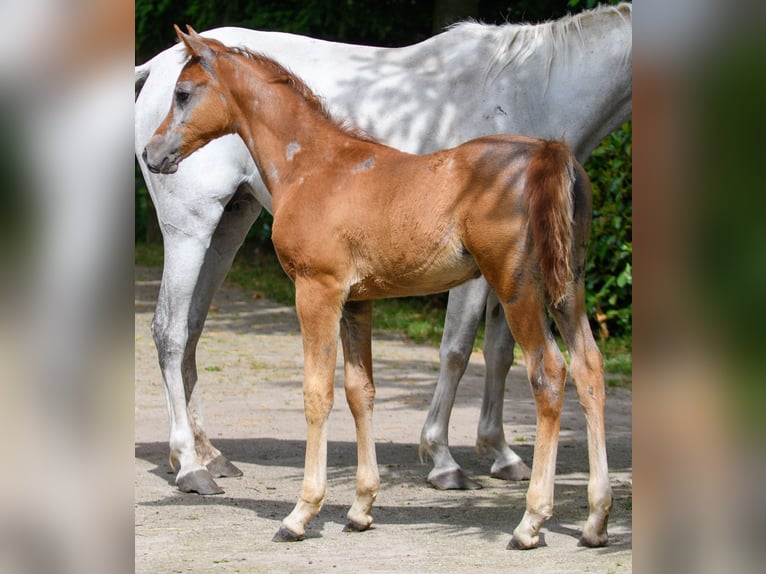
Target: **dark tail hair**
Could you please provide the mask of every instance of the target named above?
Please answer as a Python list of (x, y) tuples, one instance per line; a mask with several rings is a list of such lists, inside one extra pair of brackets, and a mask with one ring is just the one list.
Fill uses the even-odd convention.
[(571, 265), (571, 258), (573, 239), (573, 189), (575, 178), (575, 158), (563, 142), (545, 141), (532, 157), (527, 174), (527, 184), (529, 204), (530, 229), (536, 257), (540, 264), (545, 287), (553, 306), (559, 305), (568, 295), (573, 276)]

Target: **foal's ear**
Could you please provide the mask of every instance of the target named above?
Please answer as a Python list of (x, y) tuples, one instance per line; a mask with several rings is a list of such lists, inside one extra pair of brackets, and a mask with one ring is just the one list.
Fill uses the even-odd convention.
[(184, 43), (188, 56), (196, 56), (205, 61), (209, 61), (213, 59), (216, 53), (207, 45), (202, 37), (194, 31), (192, 27), (187, 25), (188, 34), (183, 33), (178, 26), (174, 24), (174, 28), (180, 41)]

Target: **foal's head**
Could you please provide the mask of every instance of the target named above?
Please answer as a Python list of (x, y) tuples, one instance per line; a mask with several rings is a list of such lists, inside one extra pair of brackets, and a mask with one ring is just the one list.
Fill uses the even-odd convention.
[(175, 25), (179, 39), (184, 43), (189, 59), (183, 68), (176, 83), (169, 112), (145, 148), (142, 156), (149, 170), (155, 173), (173, 174), (181, 161), (213, 139), (235, 132), (235, 123), (224, 83), (219, 82), (217, 60), (218, 54), (226, 50), (224, 45), (214, 40), (202, 38), (192, 28), (187, 26), (189, 34), (185, 34)]

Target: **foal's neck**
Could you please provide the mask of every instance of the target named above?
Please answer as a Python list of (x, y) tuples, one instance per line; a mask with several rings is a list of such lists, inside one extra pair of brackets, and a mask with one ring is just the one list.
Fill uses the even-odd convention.
[(337, 146), (343, 145), (343, 141), (354, 139), (330, 119), (318, 103), (303, 95), (291, 84), (290, 77), (277, 75), (246, 55), (237, 55), (236, 60), (237, 71), (230, 76), (236, 80), (231, 84), (231, 93), (235, 100), (239, 116), (236, 120), (237, 132), (246, 144), (276, 205), (281, 190), (306, 174), (316, 165), (329, 160)]

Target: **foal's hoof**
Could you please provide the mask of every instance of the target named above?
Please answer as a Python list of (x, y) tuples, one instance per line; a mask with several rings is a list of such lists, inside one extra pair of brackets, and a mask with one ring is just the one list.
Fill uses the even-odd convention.
[(460, 468), (441, 473), (437, 475), (428, 477), (427, 481), (430, 485), (439, 490), (477, 490), (483, 488), (479, 483), (467, 477)]
[(518, 481), (529, 480), (531, 476), (531, 470), (523, 461), (519, 461), (516, 463), (505, 466), (497, 470), (491, 471), (491, 477), (508, 481)]
[(363, 532), (370, 529), (371, 525), (363, 525), (349, 520), (343, 529), (343, 532)]
[(581, 536), (578, 542), (578, 546), (593, 548), (596, 548), (606, 546), (608, 541), (608, 536), (605, 532), (603, 535), (592, 537)]
[(188, 473), (177, 479), (176, 484), (181, 491), (189, 493), (194, 492), (203, 495), (211, 495), (220, 494), (224, 492), (216, 483), (209, 471), (203, 469), (199, 469)]
[(284, 526), (281, 526), (277, 532), (272, 539), (273, 542), (293, 542), (300, 541), (304, 539), (304, 535), (300, 535), (296, 534)]
[(544, 540), (541, 540), (541, 535), (531, 537), (526, 541), (521, 540), (520, 538), (514, 535), (509, 542), (507, 546), (507, 550), (530, 550), (538, 547), (540, 544), (545, 545)]
[(243, 475), (243, 472), (222, 455), (219, 455), (208, 463), (206, 466), (210, 473), (215, 477), (238, 477)]

